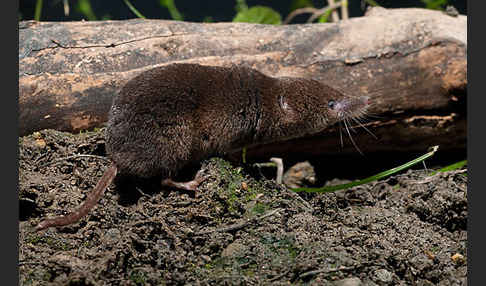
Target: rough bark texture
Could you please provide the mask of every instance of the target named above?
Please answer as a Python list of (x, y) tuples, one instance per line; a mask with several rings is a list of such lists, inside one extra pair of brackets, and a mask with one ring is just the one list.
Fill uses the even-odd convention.
[[(452, 17), (437, 11), (418, 9), (403, 9), (389, 10), (374, 8), (368, 12), (367, 16), (337, 23), (276, 26), (235, 23), (194, 23), (159, 20), (142, 20), (87, 22), (21, 22), (19, 29), (19, 131), (21, 135), (48, 128), (74, 132), (101, 126), (106, 120), (112, 98), (128, 79), (147, 69), (176, 62), (193, 62), (208, 65), (246, 64), (272, 76), (297, 76), (317, 79), (350, 94), (369, 94), (373, 103), (371, 113), (378, 116), (366, 125), (378, 136), (379, 142), (359, 128), (353, 136), (363, 151), (412, 150), (424, 150), (427, 146), (440, 144), (442, 149), (461, 149), (466, 147), (467, 20), (465, 16)], [(272, 150), (273, 156), (297, 150), (301, 153), (312, 154), (337, 151), (339, 143), (339, 133), (334, 127), (317, 136), (272, 145), (248, 151), (249, 156), (262, 156)], [(343, 152), (352, 151), (353, 145), (346, 143)]]

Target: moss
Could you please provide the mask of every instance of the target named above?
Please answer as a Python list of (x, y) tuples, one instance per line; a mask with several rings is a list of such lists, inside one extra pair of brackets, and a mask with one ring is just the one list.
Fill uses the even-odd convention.
[(254, 206), (251, 211), (256, 214), (261, 215), (265, 213), (265, 212), (268, 208), (265, 204), (258, 202)]
[(129, 279), (132, 281), (137, 285), (146, 285), (147, 275), (145, 272), (138, 270), (133, 270), (130, 272)]
[[(218, 177), (221, 181), (218, 191), (222, 198), (226, 199), (228, 211), (232, 213), (237, 213), (249, 202), (255, 199), (257, 192), (257, 188), (251, 187), (241, 168), (235, 168), (228, 162), (219, 158), (213, 158), (209, 161), (215, 163), (219, 172)], [(247, 185), (246, 189), (243, 189), (242, 184), (244, 181)]]
[(295, 246), (294, 242), (295, 241), (291, 238), (286, 237), (282, 239), (278, 241), (277, 240), (276, 246), (277, 244), (276, 249), (288, 251), (287, 252), (290, 258), (294, 259), (298, 254), (299, 253), (299, 249)]
[[(96, 134), (103, 131), (105, 129), (102, 127), (94, 127), (94, 128), (90, 130), (91, 129), (85, 129), (79, 130), (78, 136), (79, 135), (84, 136), (88, 136)], [(71, 134), (74, 135), (76, 134)]]
[(46, 244), (51, 248), (56, 250), (60, 250), (67, 251), (73, 249), (73, 248), (70, 244), (65, 242), (61, 240), (50, 237), (45, 236), (41, 236), (35, 234), (31, 235), (30, 235), (26, 238), (26, 242), (34, 245), (41, 244)]
[[(256, 265), (255, 263), (254, 265), (251, 266), (253, 266), (252, 269), (248, 269), (244, 271), (244, 275), (250, 277), (254, 277), (255, 275)], [(253, 269), (254, 267), (255, 269)]]
[(42, 280), (45, 281), (51, 281), (52, 279), (52, 275), (49, 271), (45, 271), (42, 276)]
[(436, 246), (434, 246), (430, 248), (430, 251), (433, 253), (438, 253), (440, 251), (440, 247)]
[(206, 263), (204, 266), (204, 267), (206, 270), (210, 270), (214, 268), (214, 266), (210, 263)]
[(295, 241), (293, 237), (284, 237), (280, 238), (268, 233), (261, 236), (260, 242), (265, 245), (268, 250), (269, 254), (269, 258), (273, 261), (283, 261), (287, 260), (289, 263), (295, 260), (295, 259), (302, 250), (295, 245)]
[(43, 242), (44, 238), (40, 236), (36, 235), (30, 235), (26, 238), (25, 242), (28, 243), (34, 244), (34, 245), (40, 242)]
[[(42, 269), (37, 268), (29, 271), (28, 272), (24, 277), (25, 277), (25, 279), (20, 281), (20, 285), (39, 285), (39, 281), (42, 281), (42, 283), (49, 282), (51, 282), (53, 277), (52, 273), (48, 270)], [(43, 285), (45, 284), (40, 284)]]

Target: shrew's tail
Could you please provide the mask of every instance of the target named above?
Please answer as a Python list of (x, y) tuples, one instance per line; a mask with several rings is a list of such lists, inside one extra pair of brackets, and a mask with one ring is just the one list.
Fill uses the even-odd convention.
[(61, 216), (50, 219), (42, 220), (36, 227), (36, 231), (38, 231), (50, 227), (55, 227), (68, 225), (76, 222), (87, 214), (97, 203), (102, 196), (105, 190), (111, 183), (116, 176), (117, 172), (117, 167), (113, 162), (108, 169), (104, 173), (102, 177), (93, 190), (88, 194), (87, 198), (78, 209), (71, 213), (65, 216)]

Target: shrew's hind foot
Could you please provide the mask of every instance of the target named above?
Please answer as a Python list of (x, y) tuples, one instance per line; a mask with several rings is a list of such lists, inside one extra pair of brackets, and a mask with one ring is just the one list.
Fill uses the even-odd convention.
[(179, 189), (190, 191), (196, 191), (199, 185), (208, 178), (208, 176), (204, 176), (202, 170), (199, 170), (193, 180), (186, 182), (176, 182), (169, 178), (167, 179), (162, 180), (161, 184), (164, 186), (173, 187)]

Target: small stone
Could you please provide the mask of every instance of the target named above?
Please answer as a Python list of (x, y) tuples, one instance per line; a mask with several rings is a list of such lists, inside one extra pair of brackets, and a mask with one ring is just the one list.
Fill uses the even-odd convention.
[(241, 182), (241, 188), (246, 191), (248, 190), (248, 186), (246, 182)]
[(316, 174), (313, 166), (307, 161), (301, 162), (296, 164), (287, 170), (283, 176), (283, 181), (286, 186), (290, 188), (308, 187), (314, 185), (316, 181)]
[(183, 228), (182, 230), (185, 235), (189, 235), (194, 233), (194, 232), (191, 228), (187, 227)]
[(446, 7), (445, 14), (446, 14), (453, 17), (457, 17), (459, 14), (458, 10), (455, 7), (451, 5), (447, 5)]
[(200, 256), (202, 260), (206, 263), (207, 263), (211, 262), (211, 258), (207, 255), (202, 255)]
[(235, 242), (234, 242), (230, 244), (222, 251), (221, 256), (224, 257), (232, 257), (237, 256), (245, 252), (246, 248), (246, 246), (242, 244)]
[(34, 139), (40, 139), (42, 136), (40, 132), (34, 132), (32, 135)]
[(37, 140), (35, 141), (37, 145), (38, 146), (43, 149), (44, 148), (46, 147), (46, 143), (44, 139), (40, 138), (39, 139), (35, 139)]
[(458, 253), (457, 253), (453, 255), (452, 254), (451, 259), (452, 261), (457, 264), (464, 264), (466, 261), (465, 257), (462, 255)]
[(381, 282), (388, 283), (392, 282), (393, 278), (393, 274), (387, 270), (385, 269), (378, 269), (380, 270), (376, 270), (374, 274), (375, 274), (376, 279)]
[(361, 280), (360, 279), (356, 277), (351, 277), (353, 278), (347, 278), (340, 280), (334, 282), (333, 285), (336, 286), (359, 286), (363, 284)]
[(429, 259), (434, 260), (435, 260), (436, 256), (430, 251), (429, 250), (425, 250), (424, 253), (426, 254)]
[(104, 239), (109, 243), (116, 243), (120, 241), (121, 234), (119, 230), (115, 228), (111, 228), (105, 232)]

